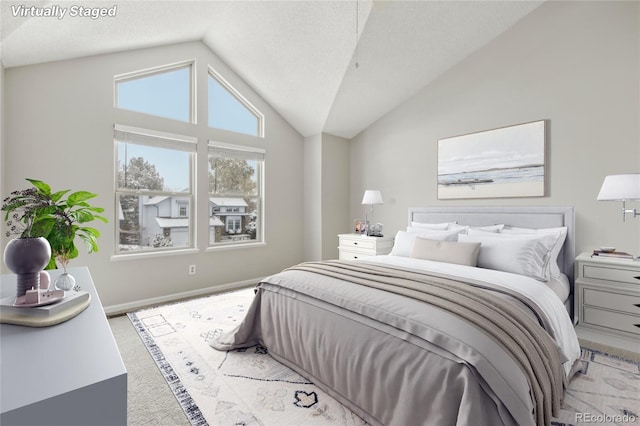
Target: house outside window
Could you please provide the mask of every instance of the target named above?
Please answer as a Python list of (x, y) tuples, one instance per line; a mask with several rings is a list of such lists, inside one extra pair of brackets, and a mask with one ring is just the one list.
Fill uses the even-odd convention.
[(215, 223), (210, 231), (209, 238), (209, 246), (220, 246), (234, 243), (257, 242), (263, 241), (263, 205), (264, 150), (209, 141), (209, 200), (212, 219)]
[(196, 149), (196, 140), (192, 138), (125, 126), (116, 126), (114, 133), (117, 157), (116, 166), (116, 201), (119, 217), (116, 233), (116, 253), (120, 254), (194, 247), (194, 226), (189, 211), (194, 208), (193, 181), (193, 166)]

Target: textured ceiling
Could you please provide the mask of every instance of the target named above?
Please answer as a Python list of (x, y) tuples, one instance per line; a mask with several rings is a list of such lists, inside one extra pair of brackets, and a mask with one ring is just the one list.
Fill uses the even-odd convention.
[[(152, 0), (72, 1), (39, 2), (2, 0), (0, 27), (1, 34), (0, 57), (5, 68), (186, 41), (201, 40), (250, 85), (305, 137), (324, 132), (348, 138), (353, 137), (460, 61), (492, 40), (542, 3), (542, 1), (290, 1), (156, 1)], [(66, 7), (79, 4), (92, 7), (117, 5), (117, 16), (112, 19), (102, 19), (16, 17), (11, 6)]]

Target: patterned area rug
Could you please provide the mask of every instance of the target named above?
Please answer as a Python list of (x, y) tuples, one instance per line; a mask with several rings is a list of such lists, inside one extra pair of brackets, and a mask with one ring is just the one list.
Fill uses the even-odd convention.
[[(366, 425), (364, 421), (304, 378), (271, 358), (266, 348), (259, 346), (237, 351), (219, 352), (208, 346), (211, 339), (236, 326), (243, 318), (253, 298), (253, 288), (217, 295), (130, 313), (129, 317), (191, 422), (194, 426), (217, 425), (346, 425)], [(640, 424), (640, 363), (588, 349), (582, 349), (582, 369), (571, 382), (565, 396), (563, 408), (553, 425), (612, 424)]]

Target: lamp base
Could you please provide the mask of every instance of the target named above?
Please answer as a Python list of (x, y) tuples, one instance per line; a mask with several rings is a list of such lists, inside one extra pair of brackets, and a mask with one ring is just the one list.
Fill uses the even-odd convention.
[(623, 222), (625, 222), (626, 216), (627, 213), (632, 214), (634, 218), (638, 216), (640, 216), (640, 212), (639, 214), (634, 207), (634, 209), (626, 209), (625, 201), (622, 201), (623, 205), (622, 206), (622, 210)]

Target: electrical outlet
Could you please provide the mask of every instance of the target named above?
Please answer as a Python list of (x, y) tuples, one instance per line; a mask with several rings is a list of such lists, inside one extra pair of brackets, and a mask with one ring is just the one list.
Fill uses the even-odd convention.
[(196, 273), (196, 265), (194, 264), (190, 265), (189, 264), (189, 269), (188, 271), (189, 275), (195, 275)]

